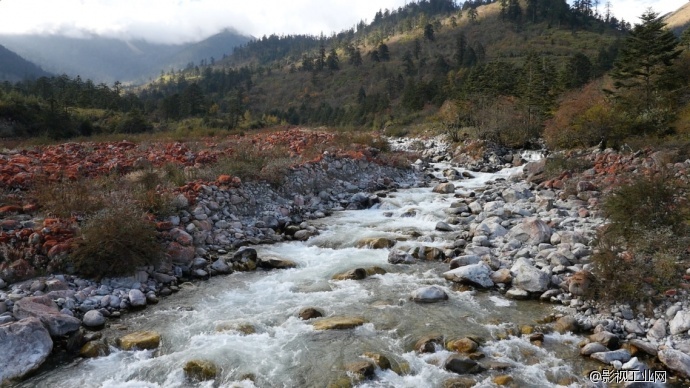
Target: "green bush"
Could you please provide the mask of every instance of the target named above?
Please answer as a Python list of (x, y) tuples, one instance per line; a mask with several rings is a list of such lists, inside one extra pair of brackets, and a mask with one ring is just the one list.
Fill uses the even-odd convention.
[(81, 228), (81, 236), (75, 243), (70, 257), (76, 271), (82, 275), (95, 278), (100, 278), (106, 276), (120, 276), (133, 274), (137, 267), (155, 264), (162, 256), (162, 249), (157, 237), (157, 232), (153, 223), (144, 219), (143, 214), (136, 205), (126, 200), (115, 200), (107, 207), (89, 217)]
[(690, 231), (686, 223), (689, 207), (682, 195), (683, 188), (671, 179), (663, 175), (655, 177), (642, 177), (611, 192), (604, 200), (602, 208), (609, 222), (599, 231), (597, 252), (593, 256), (593, 272), (597, 280), (590, 296), (607, 300), (630, 302), (640, 302), (652, 299), (662, 291), (677, 286), (681, 278), (683, 268), (680, 264), (687, 258), (686, 249), (690, 243)]

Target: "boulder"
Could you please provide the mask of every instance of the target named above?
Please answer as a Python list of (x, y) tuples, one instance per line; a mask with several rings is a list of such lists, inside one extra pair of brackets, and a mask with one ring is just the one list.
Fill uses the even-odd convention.
[(558, 332), (562, 334), (568, 332), (577, 333), (579, 330), (579, 326), (578, 321), (573, 317), (569, 316), (565, 316), (558, 319), (555, 324), (554, 329)]
[(494, 287), (494, 282), (490, 279), (491, 269), (486, 263), (482, 262), (457, 268), (443, 273), (444, 278), (451, 281), (485, 288)]
[(432, 303), (448, 299), (447, 293), (441, 288), (437, 286), (427, 286), (413, 291), (411, 295), (411, 299), (416, 302), (423, 303)]
[(285, 269), (296, 268), (297, 264), (294, 262), (289, 260), (274, 258), (265, 258), (259, 259), (258, 267), (266, 269)]
[(144, 293), (138, 289), (131, 289), (128, 294), (129, 299), (131, 307), (142, 307), (146, 306), (147, 301)]
[(415, 248), (412, 252), (412, 256), (420, 260), (435, 261), (440, 260), (444, 260), (445, 256), (444, 251), (440, 249), (435, 247), (423, 246), (425, 247), (419, 247)]
[(508, 284), (512, 282), (512, 276), (509, 269), (505, 268), (501, 268), (491, 273), (490, 278), (494, 283), (497, 283)]
[(462, 338), (455, 340), (451, 341), (446, 345), (447, 349), (456, 352), (469, 354), (473, 353), (478, 349), (479, 345), (475, 341), (470, 338)]
[(673, 335), (682, 333), (688, 331), (690, 328), (690, 311), (683, 311), (681, 310), (676, 313), (674, 317), (669, 323), (670, 333)]
[(81, 321), (73, 316), (61, 313), (56, 304), (48, 296), (38, 296), (34, 297), (26, 297), (16, 302), (13, 309), (13, 313), (16, 319), (22, 319), (32, 317), (38, 318), (47, 329), (51, 336), (55, 337), (59, 337), (78, 330), (81, 325)]
[(599, 353), (608, 351), (609, 350), (605, 346), (600, 343), (596, 342), (592, 342), (587, 344), (580, 349), (580, 354), (583, 356), (589, 356), (595, 353)]
[(4, 386), (12, 379), (20, 378), (39, 367), (47, 358), (50, 354), (53, 348), (53, 342), (50, 334), (39, 319), (35, 317), (29, 317), (16, 322), (0, 325), (0, 370), (0, 386)]
[(84, 326), (92, 328), (97, 328), (102, 327), (105, 323), (105, 318), (101, 312), (97, 310), (90, 310), (84, 314), (83, 321)]
[(657, 319), (650, 329), (648, 330), (647, 334), (647, 338), (652, 340), (659, 341), (666, 337), (667, 333), (667, 322), (663, 319)]
[(388, 262), (392, 264), (415, 264), (415, 258), (407, 252), (400, 250), (396, 249), (392, 249), (389, 253), (388, 258)]
[(142, 331), (129, 334), (122, 337), (117, 340), (118, 345), (121, 349), (126, 351), (136, 349), (142, 350), (145, 349), (156, 349), (160, 345), (161, 337), (159, 333), (152, 331)]
[(109, 355), (110, 351), (109, 347), (105, 341), (101, 340), (94, 340), (88, 342), (81, 347), (79, 354), (81, 357), (88, 358), (95, 358)]
[(521, 242), (533, 245), (550, 242), (552, 231), (550, 227), (542, 220), (535, 218), (529, 218), (510, 229), (508, 236)]
[(684, 378), (690, 378), (690, 356), (680, 351), (669, 348), (665, 348), (658, 352), (658, 357), (661, 362), (668, 368)]
[(315, 308), (311, 307), (307, 307), (300, 310), (299, 314), (298, 314), (301, 319), (303, 320), (307, 320), (315, 318), (323, 317), (323, 313), (319, 310)]
[(211, 380), (215, 379), (218, 374), (218, 368), (213, 362), (206, 360), (190, 360), (184, 365), (183, 370), (185, 375), (188, 379), (196, 381), (204, 381)]
[(643, 352), (649, 355), (656, 356), (658, 355), (657, 345), (638, 339), (631, 339), (629, 342), (631, 346), (632, 346), (638, 350)]
[(485, 369), (475, 361), (469, 358), (463, 356), (457, 355), (453, 355), (448, 358), (444, 364), (444, 368), (449, 371), (458, 374), (475, 374), (480, 373)]
[(519, 288), (512, 287), (506, 292), (505, 296), (508, 298), (518, 300), (525, 300), (530, 298), (530, 296), (529, 292)]
[(337, 317), (332, 317), (321, 319), (313, 323), (314, 330), (339, 330), (350, 329), (359, 326), (363, 325), (366, 321), (362, 318), (356, 317), (351, 317), (335, 316)]
[(448, 232), (453, 231), (453, 228), (447, 223), (442, 221), (438, 221), (435, 227), (435, 230), (440, 231)]
[(337, 274), (332, 277), (335, 280), (360, 280), (364, 279), (368, 276), (366, 269), (362, 268), (357, 268), (341, 273)]
[(436, 185), (432, 190), (432, 192), (436, 193), (445, 194), (450, 194), (455, 192), (455, 186), (451, 183), (443, 183)]
[(512, 284), (516, 287), (532, 293), (543, 292), (547, 290), (551, 280), (549, 274), (533, 266), (524, 258), (519, 258), (510, 270), (514, 274)]
[(607, 331), (602, 331), (597, 333), (590, 335), (589, 340), (600, 343), (610, 349), (618, 349), (620, 342), (617, 336)]
[(253, 262), (256, 263), (258, 259), (257, 258), (257, 251), (253, 248), (243, 247), (234, 253), (231, 259), (232, 262), (241, 263)]
[(227, 264), (223, 258), (219, 258), (213, 262), (210, 267), (212, 269), (217, 272), (221, 274), (227, 274), (232, 273), (232, 268)]
[(610, 364), (614, 361), (620, 361), (621, 363), (625, 363), (629, 361), (632, 357), (629, 351), (625, 349), (618, 349), (620, 350), (611, 351), (599, 352), (591, 354), (589, 358), (595, 359), (601, 362), (606, 364)]
[(459, 256), (455, 258), (450, 261), (450, 270), (461, 267), (468, 265), (477, 264), (482, 260), (478, 255), (462, 255), (464, 256)]

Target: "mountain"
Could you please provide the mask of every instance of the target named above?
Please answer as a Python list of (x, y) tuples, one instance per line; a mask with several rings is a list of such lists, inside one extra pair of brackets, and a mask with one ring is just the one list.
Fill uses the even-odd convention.
[(686, 3), (675, 11), (667, 15), (664, 19), (667, 24), (667, 27), (672, 30), (678, 35), (686, 28), (690, 26), (690, 3)]
[(26, 60), (0, 44), (0, 81), (6, 81), (15, 82), (27, 78), (35, 78), (43, 76), (49, 76), (50, 74), (46, 72), (36, 65)]
[(112, 83), (117, 80), (126, 83), (140, 83), (160, 74), (161, 70), (180, 69), (191, 62), (210, 61), (211, 57), (218, 59), (233, 52), (233, 48), (247, 42), (249, 38), (231, 30), (225, 30), (199, 42), (174, 45), (153, 43), (142, 40), (134, 40), (128, 41), (94, 35), (87, 38), (77, 38), (55, 35), (0, 35), (0, 43), (27, 59), (54, 73), (92, 79), (96, 82)]

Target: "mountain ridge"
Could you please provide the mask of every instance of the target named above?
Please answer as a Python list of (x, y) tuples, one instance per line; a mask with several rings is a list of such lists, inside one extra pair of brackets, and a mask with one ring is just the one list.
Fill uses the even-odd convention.
[(220, 59), (225, 54), (231, 54), (234, 48), (249, 41), (250, 37), (242, 35), (234, 30), (226, 29), (218, 33), (198, 42), (175, 45), (154, 43), (141, 39), (125, 40), (100, 36), (94, 36), (87, 38), (77, 38), (58, 35), (0, 35), (0, 43), (12, 51), (47, 70), (54, 73), (92, 79), (96, 82), (112, 83), (118, 81), (125, 83), (142, 83), (158, 75), (163, 70), (178, 69), (192, 63), (213, 58)]

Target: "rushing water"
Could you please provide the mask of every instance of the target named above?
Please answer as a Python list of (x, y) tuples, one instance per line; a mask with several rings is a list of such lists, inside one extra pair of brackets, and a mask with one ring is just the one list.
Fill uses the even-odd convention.
[[(402, 247), (420, 245), (443, 247), (446, 243), (434, 229), (452, 200), (452, 196), (432, 193), (429, 187), (394, 192), (374, 209), (342, 212), (318, 222), (322, 233), (306, 242), (292, 242), (256, 247), (260, 257), (271, 256), (296, 261), (298, 268), (268, 272), (238, 273), (184, 286), (178, 294), (144, 310), (120, 319), (129, 331), (154, 330), (162, 334), (162, 347), (156, 351), (115, 351), (106, 357), (78, 361), (41, 374), (25, 382), (21, 386), (70, 387), (324, 387), (345, 375), (344, 365), (357, 360), (365, 352), (378, 352), (388, 357), (399, 372), (377, 370), (375, 379), (360, 384), (365, 387), (437, 387), (456, 375), (443, 369), (443, 360), (452, 353), (445, 351), (419, 355), (411, 349), (420, 337), (435, 333), (454, 338), (472, 335), (487, 339), (480, 349), (489, 358), (510, 365), (507, 371), (489, 370), (476, 376), (477, 386), (494, 386), (491, 379), (498, 374), (510, 374), (518, 387), (556, 386), (559, 382), (578, 379), (574, 386), (582, 384), (583, 369), (590, 367), (577, 353), (578, 336), (547, 334), (542, 348), (532, 345), (526, 337), (511, 337), (505, 340), (496, 339), (505, 323), (530, 324), (554, 311), (552, 306), (532, 301), (518, 302), (507, 300), (497, 292), (456, 291), (441, 276), (449, 265), (435, 262), (421, 262), (411, 265), (391, 265), (387, 263), (388, 250), (355, 249), (356, 241), (366, 237), (387, 237), (399, 240)], [(327, 315), (362, 316), (368, 323), (355, 329), (339, 331), (315, 331), (310, 322), (300, 320), (296, 314), (302, 307), (317, 307)], [(194, 384), (185, 380), (182, 368), (191, 359), (212, 360), (223, 370), (215, 381)], [(420, 305), (409, 300), (410, 291), (431, 284), (443, 287), (450, 297), (446, 302)], [(354, 268), (381, 266), (389, 272), (358, 281), (332, 281), (332, 275)], [(477, 178), (453, 182), (464, 190), (478, 189), (497, 177), (507, 177), (519, 169), (508, 169), (495, 174), (475, 174)], [(244, 334), (233, 330), (217, 331), (218, 326), (239, 326), (247, 324), (255, 327), (255, 334)], [(122, 334), (113, 329), (105, 331), (110, 339)], [(416, 212), (415, 217), (399, 217), (410, 209)]]

